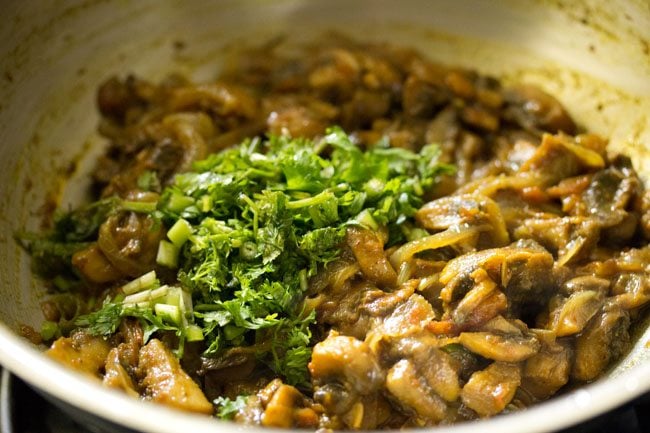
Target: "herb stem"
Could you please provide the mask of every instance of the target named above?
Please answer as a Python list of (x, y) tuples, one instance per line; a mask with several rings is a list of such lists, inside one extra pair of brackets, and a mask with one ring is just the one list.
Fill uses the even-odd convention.
[(286, 205), (288, 209), (296, 209), (313, 206), (316, 206), (325, 202), (335, 197), (331, 190), (327, 189), (318, 194), (314, 196), (298, 200), (290, 201)]

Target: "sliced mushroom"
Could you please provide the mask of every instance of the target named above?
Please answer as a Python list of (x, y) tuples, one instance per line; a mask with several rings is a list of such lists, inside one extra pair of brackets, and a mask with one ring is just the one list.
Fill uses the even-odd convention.
[(552, 332), (537, 330), (535, 334), (544, 336), (540, 340), (542, 344), (541, 349), (538, 353), (525, 361), (523, 373), (522, 387), (539, 399), (545, 399), (553, 395), (568, 382), (572, 364), (572, 353), (569, 342), (565, 340), (560, 342), (555, 340), (555, 336)]
[(487, 417), (495, 415), (503, 411), (513, 398), (521, 382), (521, 369), (517, 364), (513, 364), (502, 362), (494, 362), (485, 369), (474, 373), (464, 387), (461, 393), (461, 399), (463, 403), (483, 417)]
[(605, 161), (600, 154), (576, 143), (568, 136), (562, 134), (556, 135), (544, 134), (541, 144), (531, 158), (521, 165), (519, 173), (531, 173), (537, 176), (542, 185), (549, 186), (557, 184), (560, 180), (580, 174), (587, 170), (600, 169), (605, 166)]
[(575, 262), (588, 256), (600, 239), (600, 227), (594, 219), (582, 217), (567, 217), (545, 216), (543, 217), (526, 219), (519, 227), (514, 230), (514, 238), (519, 239), (532, 239), (538, 242), (550, 251), (557, 254), (559, 264), (564, 265)]
[(647, 276), (637, 273), (625, 273), (618, 276), (613, 283), (612, 288), (613, 301), (623, 308), (627, 310), (638, 308), (646, 304), (650, 301), (650, 283)]
[(390, 342), (399, 340), (407, 337), (421, 334), (426, 327), (436, 316), (431, 304), (419, 294), (413, 294), (397, 305), (392, 312), (374, 327), (371, 332), (373, 340), (382, 340)]
[(201, 389), (182, 368), (178, 359), (160, 340), (152, 339), (140, 350), (140, 357), (138, 367), (138, 375), (141, 379), (140, 383), (145, 391), (145, 395), (153, 401), (188, 411), (206, 414), (212, 414), (213, 406), (206, 398)]
[(499, 207), (491, 198), (478, 194), (462, 194), (443, 197), (426, 204), (419, 209), (415, 216), (417, 222), (426, 229), (433, 230), (443, 230), (464, 225), (477, 226), (488, 225), (492, 228), (488, 231), (493, 246), (506, 246), (509, 242), (509, 237), (504, 220)]
[(384, 373), (380, 366), (376, 357), (366, 343), (351, 337), (332, 334), (323, 341), (315, 345), (312, 352), (312, 359), (308, 366), (315, 386), (323, 385), (329, 382), (336, 382), (344, 384), (349, 389), (361, 394), (367, 394), (377, 390), (384, 382)]
[(111, 216), (100, 226), (98, 244), (101, 251), (115, 268), (124, 274), (134, 278), (154, 269), (159, 241), (162, 239), (163, 233), (151, 216), (132, 212), (121, 212)]
[(109, 344), (104, 338), (91, 335), (82, 330), (74, 332), (70, 337), (62, 337), (56, 340), (46, 352), (48, 356), (69, 367), (75, 370), (98, 377), (104, 368), (105, 362), (111, 348)]
[(112, 348), (106, 359), (105, 368), (105, 373), (103, 379), (103, 384), (109, 387), (122, 390), (127, 394), (133, 397), (138, 397), (139, 395), (134, 384), (132, 379), (129, 375), (125, 368), (121, 365), (119, 352), (117, 348)]
[(124, 276), (107, 258), (95, 242), (91, 245), (81, 250), (74, 253), (72, 257), (72, 265), (89, 281), (93, 283), (100, 284), (116, 281)]
[(459, 338), (459, 342), (469, 350), (486, 358), (498, 361), (511, 362), (519, 362), (531, 357), (539, 351), (540, 347), (539, 341), (533, 336), (523, 336), (511, 334), (499, 334), (487, 332), (465, 332), (460, 334)]
[(449, 261), (440, 275), (440, 280), (445, 286), (440, 295), (442, 300), (449, 303), (461, 298), (474, 285), (470, 274), (479, 268), (483, 268), (497, 284), (504, 288), (504, 292), (511, 302), (530, 302), (543, 304), (555, 283), (553, 277), (553, 256), (533, 241), (517, 242), (507, 247), (483, 250), (473, 253), (468, 253)]
[(448, 402), (452, 402), (458, 399), (460, 391), (460, 386), (457, 372), (452, 358), (446, 353), (435, 346), (435, 342), (426, 337), (422, 338), (405, 338), (395, 343), (390, 353), (390, 357), (395, 359), (408, 358), (430, 388), (438, 395)]
[(604, 296), (608, 294), (610, 285), (610, 280), (592, 275), (584, 275), (572, 278), (564, 283), (561, 288), (562, 292), (569, 296), (577, 292), (588, 290), (593, 291)]
[(438, 422), (445, 417), (447, 410), (447, 406), (445, 402), (427, 386), (413, 364), (407, 360), (401, 360), (394, 365), (388, 372), (386, 379), (386, 388), (402, 407), (415, 412), (417, 416), (426, 420), (434, 422)]
[(508, 306), (506, 297), (497, 287), (496, 283), (488, 276), (485, 270), (479, 268), (469, 276), (475, 281), (474, 287), (461, 299), (451, 313), (452, 320), (462, 328), (475, 327), (490, 320), (497, 315), (504, 312)]
[(250, 94), (247, 90), (240, 86), (222, 83), (214, 83), (195, 86), (181, 87), (173, 90), (169, 104), (170, 108), (174, 111), (186, 111), (194, 109), (199, 109), (210, 110), (221, 116), (238, 116), (246, 118), (253, 118), (258, 112), (258, 106), (257, 99)]
[(581, 332), (589, 321), (599, 310), (603, 303), (603, 296), (597, 292), (588, 290), (573, 293), (570, 297), (565, 300), (561, 306), (552, 313), (552, 327), (558, 337), (562, 337), (576, 334)]
[(612, 360), (616, 359), (628, 348), (630, 340), (629, 330), (630, 322), (629, 313), (614, 303), (607, 303), (576, 339), (575, 348), (575, 359), (572, 371), (572, 378), (581, 381), (592, 381), (602, 373)]
[(208, 152), (208, 148), (207, 141), (213, 137), (215, 133), (215, 127), (210, 117), (203, 113), (175, 113), (165, 117), (162, 121), (163, 126), (168, 130), (177, 142), (181, 145), (183, 150), (181, 160), (177, 162), (174, 172), (181, 172), (189, 170), (194, 161), (205, 158)]
[(270, 397), (261, 418), (261, 425), (268, 427), (290, 428), (294, 427), (303, 428), (315, 428), (318, 424), (319, 419), (317, 414), (311, 407), (305, 407), (304, 401), (304, 397), (295, 387), (285, 384), (280, 384)]
[(374, 231), (357, 227), (349, 227), (346, 231), (346, 241), (353, 253), (365, 277), (382, 287), (390, 288), (394, 287), (397, 281), (397, 274), (386, 257), (384, 250), (384, 243)]
[(574, 133), (576, 128), (575, 124), (563, 107), (555, 98), (534, 85), (519, 85), (509, 89), (504, 92), (507, 105), (505, 112), (505, 116), (508, 120), (516, 122), (525, 129), (536, 132), (540, 130), (551, 132), (557, 132), (562, 131), (566, 133)]

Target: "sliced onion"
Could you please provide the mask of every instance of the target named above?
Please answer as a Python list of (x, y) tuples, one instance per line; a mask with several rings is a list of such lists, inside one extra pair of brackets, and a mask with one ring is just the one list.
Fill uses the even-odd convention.
[(459, 228), (452, 228), (445, 231), (409, 242), (403, 245), (390, 255), (390, 261), (394, 269), (400, 269), (402, 263), (409, 261), (414, 255), (423, 251), (437, 249), (448, 246), (465, 242), (477, 236), (482, 227), (463, 227)]

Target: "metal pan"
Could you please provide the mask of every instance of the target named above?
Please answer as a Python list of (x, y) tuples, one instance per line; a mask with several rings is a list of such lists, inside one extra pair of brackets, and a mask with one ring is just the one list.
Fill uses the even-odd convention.
[[(22, 228), (38, 228), (42, 215), (42, 204), (54, 195), (62, 204), (79, 202), (94, 157), (101, 151), (102, 143), (95, 133), (94, 91), (100, 81), (110, 75), (133, 72), (155, 80), (174, 70), (199, 79), (210, 78), (233, 45), (256, 43), (281, 33), (295, 43), (312, 38), (331, 28), (365, 39), (386, 40), (413, 46), (438, 61), (472, 67), (505, 79), (537, 83), (561, 100), (580, 124), (611, 139), (611, 150), (627, 152), (646, 180), (650, 177), (650, 8), (645, 0), (575, 1), (456, 0), (414, 1), (365, 0), (189, 1), (122, 0), (49, 2), (4, 0), (0, 29), (0, 256), (0, 363), (22, 379), (68, 407), (138, 431), (156, 433), (238, 431), (239, 426), (131, 399), (62, 367), (46, 358), (16, 332), (22, 323), (38, 327), (42, 319), (37, 300), (43, 290), (30, 274), (28, 257), (14, 244), (11, 233)], [(586, 420), (650, 390), (650, 331), (646, 323), (639, 327), (634, 349), (602, 379), (590, 385), (521, 412), (443, 429), (452, 432), (548, 432)]]

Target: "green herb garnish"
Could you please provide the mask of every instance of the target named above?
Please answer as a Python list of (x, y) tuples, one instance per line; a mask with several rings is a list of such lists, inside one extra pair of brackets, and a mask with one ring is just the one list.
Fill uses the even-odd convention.
[[(167, 227), (175, 227), (167, 244), (177, 247), (177, 259), (163, 262), (176, 269), (180, 285), (191, 294), (193, 307), (182, 309), (184, 324), (155, 312), (177, 310), (169, 306), (155, 308), (156, 302), (168, 302), (163, 299), (137, 303), (137, 308), (109, 301), (99, 311), (83, 317), (77, 323), (98, 334), (107, 335), (114, 331), (119, 317), (134, 316), (143, 321), (148, 331), (163, 329), (176, 331), (182, 346), (188, 325), (198, 339), (197, 326), (201, 329), (205, 347), (204, 356), (217, 356), (229, 347), (254, 346), (259, 359), (290, 384), (308, 386), (307, 364), (311, 355), (311, 326), (315, 321), (315, 312), (304, 310), (302, 302), (309, 278), (341, 254), (347, 225), (362, 225), (372, 229), (387, 227), (390, 245), (405, 241), (403, 226), (421, 205), (423, 195), (432, 188), (439, 176), (453, 169), (437, 162), (438, 150), (434, 145), (425, 146), (419, 153), (390, 147), (384, 141), (367, 150), (360, 149), (340, 128), (331, 128), (323, 139), (316, 141), (273, 136), (266, 140), (254, 138), (195, 163), (193, 171), (177, 175), (174, 184), (164, 190), (155, 212)], [(232, 402), (223, 401), (222, 413), (227, 416)]]

